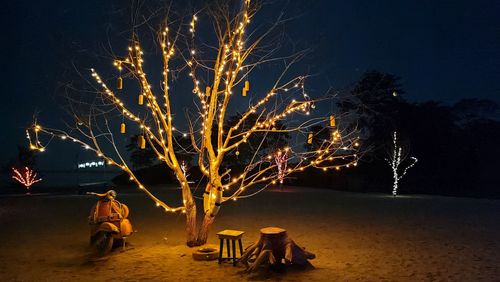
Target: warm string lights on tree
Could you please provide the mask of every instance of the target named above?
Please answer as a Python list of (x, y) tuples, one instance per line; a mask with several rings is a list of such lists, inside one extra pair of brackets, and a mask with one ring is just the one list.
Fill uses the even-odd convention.
[[(122, 99), (117, 94), (95, 70), (91, 68), (91, 75), (95, 81), (97, 95), (104, 101), (103, 105), (94, 105), (84, 116), (79, 112), (74, 114), (76, 125), (67, 131), (43, 127), (35, 122), (28, 135), (32, 148), (41, 151), (44, 147), (40, 141), (40, 133), (51, 138), (66, 139), (94, 153), (109, 165), (118, 167), (159, 207), (168, 212), (186, 213), (186, 226), (188, 246), (199, 245), (206, 242), (209, 229), (224, 202), (251, 196), (291, 174), (313, 167), (324, 170), (355, 166), (359, 158), (357, 154), (357, 132), (340, 131), (337, 124), (333, 135), (311, 151), (303, 151), (303, 143), (278, 149), (286, 154), (286, 165), (276, 163), (272, 154), (268, 155), (257, 148), (253, 151), (253, 155), (239, 174), (230, 176), (230, 170), (223, 167), (229, 153), (239, 154), (239, 146), (258, 135), (281, 133), (303, 134), (312, 126), (320, 124), (327, 127), (333, 123), (329, 117), (308, 117), (319, 100), (312, 99), (306, 92), (305, 83), (307, 75), (293, 76), (288, 74), (291, 68), (304, 54), (298, 53), (281, 59), (285, 64), (280, 75), (263, 93), (250, 92), (249, 73), (261, 65), (273, 62), (271, 56), (275, 50), (271, 50), (266, 55), (262, 50), (262, 46), (280, 20), (267, 31), (245, 38), (246, 30), (256, 11), (256, 7), (246, 0), (238, 12), (224, 7), (209, 8), (218, 43), (203, 52), (198, 51), (195, 31), (200, 15), (193, 16), (187, 31), (182, 23), (171, 31), (167, 23), (162, 26), (158, 35), (162, 64), (160, 88), (154, 87), (144, 69), (144, 53), (138, 36), (134, 35), (125, 57), (113, 59), (115, 66), (122, 77), (135, 79), (140, 88), (138, 103), (144, 107), (129, 106), (126, 96)], [(140, 131), (138, 147), (150, 147), (158, 159), (174, 172), (181, 187), (182, 205), (172, 206), (153, 195), (132, 170), (120, 151), (115, 139), (114, 130), (125, 134), (125, 124), (123, 120), (127, 120), (127, 131)], [(196, 221), (196, 205), (187, 176), (178, 152), (189, 150), (180, 146), (175, 137), (179, 134), (190, 139), (190, 151), (197, 156), (198, 168), (206, 179), (203, 198), (203, 220), (199, 226)], [(174, 127), (174, 119), (177, 115), (171, 85), (174, 74), (178, 76), (185, 73), (192, 82), (192, 91), (196, 106), (186, 114), (187, 131), (182, 132)], [(242, 106), (233, 98), (240, 90), (249, 101), (248, 107), (241, 112), (240, 119), (233, 125), (226, 127), (228, 108)], [(119, 113), (123, 117), (120, 125), (110, 126), (114, 118), (102, 113)], [(287, 123), (285, 128), (277, 127), (278, 123)], [(183, 31), (189, 32), (189, 36), (179, 36)], [(249, 187), (258, 187), (247, 193)], [(125, 86), (122, 92), (128, 92)]]
[(42, 181), (42, 178), (37, 178), (37, 173), (29, 167), (23, 167), (25, 168), (21, 169), (12, 168), (12, 178), (24, 186), (28, 191), (31, 187), (31, 186), (38, 182)]
[(404, 154), (403, 149), (398, 142), (397, 134), (396, 130), (393, 134), (393, 145), (390, 153), (390, 157), (386, 159), (392, 170), (393, 174), (393, 186), (392, 195), (397, 197), (398, 192), (398, 188), (399, 182), (406, 174), (408, 170), (416, 164), (418, 160), (414, 157), (410, 157), (411, 162), (404, 168), (400, 167), (406, 158)]
[(274, 154), (274, 159), (278, 170), (277, 179), (280, 185), (283, 184), (286, 172), (288, 160), (288, 154), (289, 148), (285, 148), (283, 151), (279, 150)]
[(40, 126), (35, 124), (32, 129), (32, 130), (34, 133), (34, 141), (32, 138), (30, 132), (29, 134), (29, 130), (26, 130), (26, 137), (29, 141), (30, 145), (29, 146), (30, 150), (35, 150), (40, 152), (44, 152), (45, 151), (45, 147), (43, 146), (39, 140), (38, 136), (41, 129), (41, 127)]

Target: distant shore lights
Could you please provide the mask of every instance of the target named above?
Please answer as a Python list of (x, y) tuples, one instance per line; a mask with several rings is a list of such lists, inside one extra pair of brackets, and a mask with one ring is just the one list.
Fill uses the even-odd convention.
[(79, 169), (94, 168), (100, 167), (104, 167), (105, 166), (105, 162), (103, 161), (93, 161), (91, 162), (79, 163), (78, 166)]

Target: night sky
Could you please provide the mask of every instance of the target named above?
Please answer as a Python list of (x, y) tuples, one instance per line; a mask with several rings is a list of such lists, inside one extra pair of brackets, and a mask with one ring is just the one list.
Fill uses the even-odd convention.
[[(330, 87), (344, 89), (354, 82), (365, 70), (376, 69), (401, 76), (407, 100), (414, 101), (436, 100), (451, 103), (463, 98), (472, 97), (500, 100), (500, 87), (498, 82), (500, 75), (500, 1), (328, 1), (278, 1), (272, 4), (271, 12), (283, 5), (297, 18), (286, 26), (286, 31), (302, 46), (310, 46), (314, 51), (302, 66), (317, 76), (313, 89), (324, 89)], [(24, 130), (31, 122), (34, 113), (38, 113), (44, 124), (59, 124), (65, 113), (59, 108), (57, 97), (60, 86), (75, 78), (73, 66), (81, 70), (106, 61), (99, 56), (110, 42), (114, 49), (126, 48), (127, 10), (128, 1), (89, 0), (85, 1), (8, 1), (2, 5), (0, 20), (2, 24), (2, 75), (0, 112), (2, 116), (1, 153), (0, 164), (4, 164), (16, 155), (16, 145), (26, 142)], [(73, 148), (71, 154), (62, 159), (55, 148), (49, 147), (46, 156), (40, 157), (40, 166), (45, 169), (49, 166), (63, 167), (71, 164), (73, 156), (81, 148)], [(70, 152), (69, 148), (62, 148), (63, 152)], [(55, 158), (61, 162), (56, 165)]]

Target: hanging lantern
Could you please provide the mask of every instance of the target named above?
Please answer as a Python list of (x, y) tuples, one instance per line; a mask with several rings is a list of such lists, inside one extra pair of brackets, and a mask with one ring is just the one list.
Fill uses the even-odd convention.
[(211, 91), (211, 87), (210, 86), (206, 86), (206, 90), (205, 95), (208, 97), (210, 97)]
[(120, 89), (121, 91), (123, 84), (123, 82), (121, 77), (118, 77), (117, 80), (117, 89)]
[(237, 156), (241, 153), (238, 151), (236, 151), (235, 154)]
[(144, 95), (142, 94), (140, 94), (138, 98), (138, 103), (139, 105), (143, 105), (144, 101)]
[(308, 144), (312, 144), (313, 140), (313, 133), (309, 133), (308, 135), (307, 142)]
[(329, 121), (330, 121), (330, 125), (331, 127), (335, 127), (336, 125), (336, 123), (334, 115), (331, 115)]
[(121, 123), (120, 128), (120, 132), (121, 134), (125, 134), (126, 132), (126, 127), (125, 123)]
[(138, 140), (139, 146), (141, 149), (145, 149), (146, 143), (146, 141), (143, 135), (140, 135)]
[(242, 90), (242, 96), (244, 96), (244, 98), (249, 90), (250, 84), (248, 80), (246, 80), (244, 84), (244, 86)]

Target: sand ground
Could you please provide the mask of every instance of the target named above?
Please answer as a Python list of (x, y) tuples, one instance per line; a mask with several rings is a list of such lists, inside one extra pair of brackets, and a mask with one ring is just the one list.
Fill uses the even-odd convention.
[(212, 230), (209, 243), (217, 244), (216, 231), (227, 229), (246, 230), (242, 243), (246, 246), (258, 238), (258, 229), (267, 226), (279, 226), (287, 229), (296, 242), (317, 255), (312, 262), (316, 269), (305, 271), (290, 269), (280, 273), (265, 271), (250, 275), (243, 273), (244, 268), (213, 262), (192, 261), (191, 250), (184, 245), (184, 219), (182, 215), (166, 214), (156, 207), (142, 194), (120, 194), (118, 199), (130, 206), (131, 220), (138, 232), (129, 239), (133, 248), (123, 253), (118, 253), (101, 262), (89, 262), (87, 255), (88, 229), (86, 221), (87, 213), (95, 199), (89, 196), (61, 196), (41, 195), (0, 197), (0, 281), (226, 281), (249, 280), (306, 281), (500, 281), (500, 201), (422, 196), (408, 196), (395, 199), (389, 196), (373, 194), (358, 194), (306, 188), (287, 188), (284, 192), (268, 191), (251, 198), (224, 204)]

